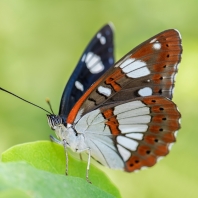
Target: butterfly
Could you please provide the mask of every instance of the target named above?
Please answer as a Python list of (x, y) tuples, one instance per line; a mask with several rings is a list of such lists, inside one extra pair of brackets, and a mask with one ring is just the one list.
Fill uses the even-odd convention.
[(103, 165), (113, 169), (117, 169), (130, 172), (153, 166), (162, 157), (168, 154), (171, 146), (176, 140), (176, 136), (177, 132), (180, 128), (180, 121), (181, 115), (173, 101), (172, 101), (175, 78), (181, 58), (182, 51), (181, 38), (180, 34), (177, 30), (173, 29), (166, 30), (152, 37), (136, 47), (115, 63), (114, 58), (113, 29), (111, 24), (107, 24), (98, 31), (85, 50), (80, 59), (63, 92), (58, 115), (51, 114), (47, 115), (48, 123), (50, 127), (54, 130), (58, 139), (51, 136), (51, 140), (64, 146), (66, 157), (66, 175), (68, 172), (68, 163), (67, 148), (79, 153), (86, 151), (88, 155), (86, 178), (89, 183), (88, 175), (91, 157)]

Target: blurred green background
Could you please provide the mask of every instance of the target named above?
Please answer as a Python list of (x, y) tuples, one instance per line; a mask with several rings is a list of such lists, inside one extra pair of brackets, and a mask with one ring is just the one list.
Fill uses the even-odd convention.
[[(72, 0), (44, 1), (36, 0), (0, 0), (0, 86), (13, 92), (28, 100), (48, 109), (45, 98), (50, 98), (54, 111), (58, 112), (59, 104), (63, 89), (77, 62), (83, 50), (98, 29), (111, 20), (115, 26), (115, 55), (117, 60), (134, 47), (150, 37), (166, 29), (175, 28), (181, 32), (184, 51), (176, 81), (174, 101), (178, 106), (182, 114), (182, 128), (178, 134), (177, 142), (173, 147), (171, 153), (154, 167), (135, 173), (127, 173), (111, 170), (100, 166), (109, 176), (119, 189), (123, 197), (148, 198), (180, 198), (187, 197), (198, 198), (198, 107), (198, 93), (197, 89), (198, 79), (198, 0), (178, 1), (168, 0), (164, 1), (156, 0), (145, 1), (137, 0), (94, 0)], [(0, 91), (0, 148), (1, 152), (16, 144), (33, 141), (48, 139), (49, 134), (53, 133), (48, 126), (45, 113), (38, 109)]]

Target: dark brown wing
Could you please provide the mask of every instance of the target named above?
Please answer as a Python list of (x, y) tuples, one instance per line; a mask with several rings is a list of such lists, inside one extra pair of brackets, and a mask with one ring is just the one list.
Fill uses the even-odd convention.
[(68, 116), (67, 123), (76, 123), (82, 116), (91, 111), (104, 105), (120, 101), (126, 101), (134, 98), (155, 95), (160, 95), (172, 99), (173, 89), (175, 80), (175, 76), (178, 70), (178, 65), (181, 59), (182, 48), (180, 35), (178, 31), (173, 29), (171, 29), (160, 33), (149, 39), (138, 46), (131, 51), (120, 60), (112, 67), (88, 89), (75, 105)]

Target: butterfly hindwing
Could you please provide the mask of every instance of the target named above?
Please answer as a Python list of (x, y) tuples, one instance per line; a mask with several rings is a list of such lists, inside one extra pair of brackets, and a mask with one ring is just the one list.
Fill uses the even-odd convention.
[(71, 109), (78, 100), (91, 85), (114, 64), (114, 53), (113, 34), (113, 30), (111, 24), (107, 24), (97, 32), (83, 53), (77, 65), (66, 86), (63, 93), (61, 100), (59, 111), (59, 115), (65, 120)]
[(87, 144), (91, 147), (92, 155), (94, 158), (104, 165), (116, 169), (121, 169), (130, 172), (140, 169), (143, 167), (149, 167), (154, 165), (159, 158), (168, 154), (171, 143), (175, 142), (176, 131), (180, 128), (179, 120), (181, 116), (177, 109), (176, 105), (173, 102), (166, 98), (161, 96), (149, 96), (145, 97), (142, 97), (124, 102), (117, 102), (113, 104), (106, 105), (89, 113), (82, 117), (74, 128), (81, 133), (84, 133)]
[(120, 60), (112, 67), (90, 87), (74, 106), (69, 115), (67, 121), (69, 123), (77, 122), (80, 117), (93, 110), (101, 106), (116, 102), (129, 100), (134, 98), (155, 95), (160, 95), (172, 99), (172, 95), (174, 84), (174, 80), (178, 69), (178, 65), (181, 59), (182, 48), (180, 35), (178, 31), (173, 29), (171, 29), (160, 33), (149, 39), (138, 46), (131, 51)]

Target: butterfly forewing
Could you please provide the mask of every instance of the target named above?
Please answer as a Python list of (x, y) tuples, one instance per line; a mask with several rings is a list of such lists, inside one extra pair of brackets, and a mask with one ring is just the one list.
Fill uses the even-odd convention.
[(59, 115), (65, 120), (71, 109), (78, 100), (89, 87), (103, 74), (114, 64), (114, 53), (113, 34), (113, 30), (111, 24), (107, 24), (97, 32), (83, 53), (75, 69), (66, 86), (62, 96), (59, 112)]
[(104, 165), (116, 169), (123, 169), (126, 171), (131, 172), (142, 168), (143, 167), (149, 167), (154, 165), (159, 158), (168, 154), (171, 143), (175, 142), (175, 136), (176, 132), (180, 127), (179, 120), (181, 116), (177, 109), (176, 105), (171, 101), (161, 96), (148, 96), (122, 102), (116, 102), (113, 104), (106, 105), (87, 114), (81, 118), (75, 127), (76, 131), (84, 133), (87, 144), (91, 146), (91, 151), (94, 158)]
[(122, 101), (123, 102), (134, 98), (155, 95), (164, 96), (172, 100), (172, 95), (174, 84), (174, 80), (178, 69), (178, 65), (181, 59), (182, 48), (181, 43), (181, 38), (179, 32), (176, 30), (170, 29), (158, 34), (144, 42), (135, 48), (126, 55), (112, 67), (100, 78), (96, 81), (78, 101), (69, 114), (67, 121), (69, 123), (76, 122), (85, 114), (99, 107), (113, 103)]

